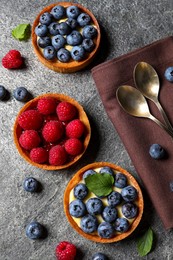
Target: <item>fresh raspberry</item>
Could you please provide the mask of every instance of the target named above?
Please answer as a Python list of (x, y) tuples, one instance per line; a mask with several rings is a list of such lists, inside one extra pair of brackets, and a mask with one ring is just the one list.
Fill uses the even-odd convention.
[(49, 164), (52, 165), (62, 165), (66, 162), (67, 158), (67, 154), (64, 148), (64, 147), (61, 146), (61, 145), (58, 145), (54, 146), (50, 149), (49, 154)]
[(24, 111), (18, 118), (18, 122), (21, 127), (25, 130), (31, 130), (29, 129), (36, 130), (37, 130), (41, 128), (43, 121), (43, 116), (36, 110), (26, 110), (28, 111)]
[(50, 97), (45, 97), (47, 98), (42, 98), (38, 100), (37, 108), (41, 114), (46, 115), (48, 115), (56, 112), (56, 108), (57, 104), (55, 99)]
[(30, 153), (30, 158), (33, 162), (40, 163), (38, 164), (44, 163), (48, 161), (48, 152), (42, 147), (36, 147), (38, 148), (33, 148)]
[(70, 243), (66, 241), (63, 241), (59, 243), (56, 248), (56, 254), (57, 260), (74, 260), (76, 255), (76, 246), (71, 243)]
[(77, 113), (76, 107), (70, 103), (65, 101), (63, 101), (59, 103), (56, 109), (56, 112), (60, 121), (69, 121), (75, 118), (75, 117)]
[(19, 142), (22, 147), (27, 150), (31, 150), (33, 148), (38, 147), (41, 141), (40, 137), (37, 131), (33, 130), (27, 130), (25, 131), (21, 134), (19, 138)]
[(80, 154), (82, 152), (83, 146), (82, 142), (79, 139), (75, 138), (71, 138), (67, 140), (64, 145), (65, 149), (68, 154), (73, 155), (75, 156)]
[(59, 121), (49, 121), (51, 122), (47, 122), (44, 126), (42, 132), (43, 137), (46, 141), (51, 143), (54, 142), (58, 141), (62, 137), (64, 132), (64, 128), (63, 124)]
[(23, 59), (19, 51), (17, 50), (10, 50), (2, 59), (2, 64), (5, 68), (10, 69), (15, 69), (20, 68), (23, 63)]
[(67, 124), (66, 129), (66, 135), (70, 138), (79, 138), (83, 135), (85, 128), (85, 127), (82, 121), (78, 119), (75, 119), (73, 120)]

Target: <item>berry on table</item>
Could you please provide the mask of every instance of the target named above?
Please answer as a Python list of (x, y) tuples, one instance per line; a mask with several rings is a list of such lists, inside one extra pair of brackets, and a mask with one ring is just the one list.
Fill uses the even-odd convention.
[(22, 148), (27, 149), (25, 150), (30, 150), (36, 147), (38, 147), (41, 141), (40, 137), (37, 131), (33, 130), (26, 130), (23, 132), (22, 133), (19, 138), (19, 142)]
[(162, 159), (166, 156), (166, 152), (165, 150), (161, 145), (157, 144), (153, 144), (150, 146), (149, 153), (152, 158), (157, 160), (158, 159)]
[(0, 85), (0, 100), (4, 100), (5, 99), (8, 92), (4, 86)]
[(20, 52), (17, 50), (10, 50), (2, 59), (2, 64), (5, 68), (10, 69), (17, 69), (21, 67), (23, 63), (23, 59)]
[(99, 253), (95, 253), (92, 257), (91, 260), (108, 260), (108, 258), (105, 254), (98, 252)]
[(165, 71), (164, 75), (166, 79), (167, 80), (172, 83), (173, 83), (173, 67), (168, 67)]
[(56, 248), (56, 254), (57, 260), (74, 260), (76, 255), (76, 252), (77, 250), (75, 245), (67, 241), (63, 241), (59, 243)]
[(26, 230), (26, 236), (29, 238), (34, 240), (37, 239), (43, 238), (44, 234), (44, 229), (43, 225), (42, 225), (38, 222), (35, 221), (31, 222), (31, 223), (27, 225)]
[(24, 87), (17, 87), (13, 92), (13, 94), (14, 98), (18, 101), (24, 102), (27, 101), (30, 95), (30, 94), (26, 88)]
[(24, 181), (23, 186), (24, 190), (28, 192), (37, 192), (39, 187), (39, 183), (35, 178), (31, 177), (27, 177)]

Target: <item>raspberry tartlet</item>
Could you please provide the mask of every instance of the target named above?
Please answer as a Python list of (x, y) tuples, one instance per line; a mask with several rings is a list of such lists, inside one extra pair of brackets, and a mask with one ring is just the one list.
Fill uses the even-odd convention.
[(20, 154), (26, 161), (35, 166), (47, 170), (58, 170), (66, 168), (77, 162), (83, 155), (89, 143), (91, 134), (90, 124), (87, 116), (82, 106), (75, 100), (70, 97), (63, 94), (55, 94), (52, 93), (39, 96), (30, 101), (25, 104), (18, 114), (14, 124), (14, 141), (18, 151)]
[[(92, 241), (102, 243), (111, 243), (119, 241), (129, 236), (137, 227), (142, 217), (144, 205), (142, 193), (138, 183), (132, 175), (124, 169), (114, 164), (106, 162), (97, 162), (88, 165), (79, 170), (70, 181), (67, 186), (64, 195), (64, 208), (66, 216), (72, 227), (82, 236)], [(111, 189), (108, 193), (103, 195), (102, 192), (104, 180), (102, 179), (97, 187), (96, 181), (100, 178), (104, 178), (106, 179), (105, 185), (108, 186), (109, 181), (112, 180)], [(94, 184), (93, 188), (91, 184)]]
[(42, 63), (48, 68), (57, 72), (66, 73), (70, 73), (78, 71), (86, 67), (94, 58), (99, 48), (101, 36), (100, 29), (99, 25), (95, 17), (88, 9), (77, 3), (65, 2), (57, 2), (59, 3), (52, 4), (44, 8), (37, 16), (33, 24), (32, 29), (32, 43), (34, 51), (41, 63)]

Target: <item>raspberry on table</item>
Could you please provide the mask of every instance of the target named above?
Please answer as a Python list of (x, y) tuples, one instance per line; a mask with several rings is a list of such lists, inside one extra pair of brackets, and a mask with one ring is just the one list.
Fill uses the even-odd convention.
[(2, 59), (2, 64), (5, 68), (10, 69), (15, 69), (20, 68), (23, 63), (23, 59), (20, 52), (17, 50), (10, 50)]
[(30, 152), (30, 158), (33, 162), (40, 163), (38, 164), (44, 163), (48, 161), (48, 152), (42, 147), (36, 147), (38, 148), (33, 148)]
[(22, 129), (23, 128), (25, 130), (39, 130), (41, 127), (43, 123), (43, 118), (41, 114), (36, 110), (31, 110), (33, 109), (25, 111), (18, 117), (18, 122)]
[(62, 165), (66, 162), (67, 158), (67, 154), (64, 148), (64, 147), (61, 146), (61, 145), (58, 145), (54, 146), (50, 149), (49, 154), (49, 163), (50, 165), (54, 165), (58, 166)]
[(60, 121), (69, 121), (75, 118), (77, 114), (77, 111), (75, 106), (68, 102), (64, 101), (63, 101), (59, 103), (56, 109), (56, 112)]
[(40, 113), (44, 115), (47, 115), (52, 114), (56, 112), (56, 108), (57, 104), (55, 99), (50, 97), (45, 97), (47, 98), (42, 98), (38, 100), (37, 108)]
[(75, 138), (71, 138), (66, 141), (64, 147), (65, 145), (65, 149), (68, 154), (73, 155), (75, 156), (80, 154), (81, 153), (83, 148), (83, 144), (79, 139)]
[(76, 247), (75, 245), (71, 243), (66, 241), (63, 241), (59, 243), (56, 248), (56, 254), (57, 260), (74, 260), (76, 255)]
[(67, 124), (66, 129), (66, 135), (70, 138), (80, 138), (83, 134), (85, 130), (85, 125), (83, 123), (80, 119), (75, 119), (71, 121)]
[(40, 137), (37, 131), (33, 130), (27, 130), (25, 131), (21, 134), (19, 138), (19, 142), (22, 147), (27, 150), (30, 150), (36, 147), (38, 147), (41, 141)]
[(42, 132), (43, 137), (46, 141), (51, 143), (60, 140), (64, 133), (64, 128), (63, 124), (59, 121), (49, 121), (51, 122), (47, 122), (44, 126)]

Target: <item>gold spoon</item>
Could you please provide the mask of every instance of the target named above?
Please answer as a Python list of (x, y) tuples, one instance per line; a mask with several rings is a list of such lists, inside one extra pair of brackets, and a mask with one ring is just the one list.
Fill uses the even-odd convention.
[(173, 137), (173, 133), (168, 127), (163, 124), (150, 113), (148, 105), (146, 100), (142, 94), (139, 90), (133, 87), (127, 85), (123, 85), (119, 87), (116, 92), (116, 96), (118, 101), (121, 106), (127, 113), (136, 117), (139, 117), (148, 118), (152, 120), (162, 128), (172, 137)]
[(159, 110), (162, 115), (164, 122), (171, 131), (173, 131), (173, 128), (170, 122), (158, 99), (160, 83), (159, 82), (159, 78), (157, 73), (152, 66), (145, 62), (140, 62), (135, 66), (133, 74), (136, 87), (140, 90), (143, 95), (155, 103)]

